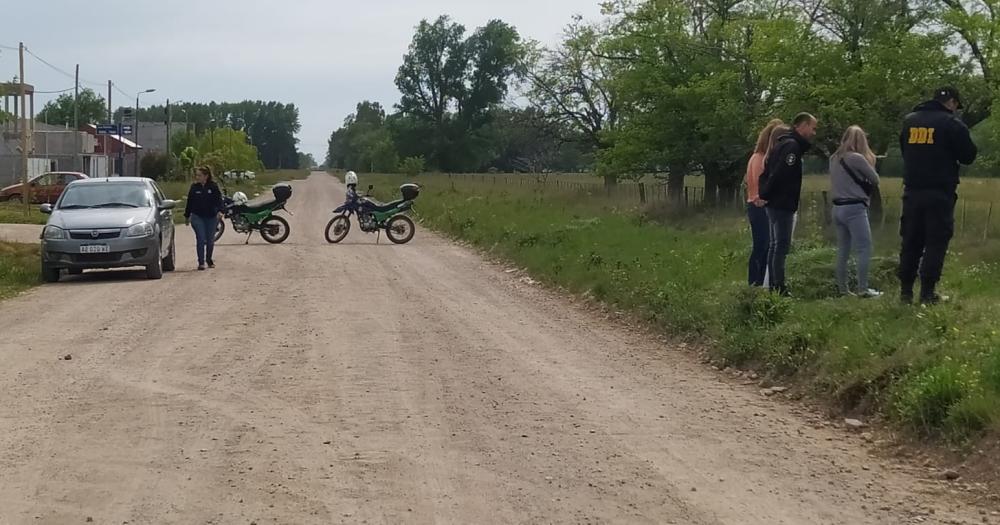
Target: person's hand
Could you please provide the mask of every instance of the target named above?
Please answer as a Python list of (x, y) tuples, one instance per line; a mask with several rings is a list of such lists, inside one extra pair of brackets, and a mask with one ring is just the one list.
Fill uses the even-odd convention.
[(767, 203), (768, 202), (762, 199), (758, 198), (754, 200), (754, 205), (757, 207), (764, 207)]

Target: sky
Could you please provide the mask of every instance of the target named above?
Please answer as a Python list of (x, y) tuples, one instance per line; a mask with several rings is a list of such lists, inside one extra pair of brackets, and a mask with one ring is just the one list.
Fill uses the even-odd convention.
[[(360, 100), (375, 100), (389, 108), (400, 99), (393, 80), (419, 21), (447, 14), (470, 31), (497, 17), (517, 27), (523, 37), (553, 45), (575, 13), (592, 20), (600, 18), (599, 0), (162, 0), (84, 2), (79, 0), (38, 0), (12, 3), (3, 7), (4, 29), (0, 34), (0, 46), (15, 47), (22, 41), (33, 54), (70, 74), (79, 63), (82, 86), (93, 88), (106, 97), (108, 79), (130, 96), (126, 97), (116, 89), (112, 94), (113, 105), (134, 104), (136, 91), (157, 89), (141, 98), (142, 105), (165, 103), (166, 99), (199, 102), (256, 99), (295, 103), (301, 113), (300, 149), (323, 161), (328, 138)], [(28, 55), (25, 77), (39, 91), (55, 91), (73, 87), (73, 80)], [(8, 80), (18, 73), (17, 52), (0, 47), (0, 78)], [(36, 95), (36, 113), (46, 101), (58, 95)]]

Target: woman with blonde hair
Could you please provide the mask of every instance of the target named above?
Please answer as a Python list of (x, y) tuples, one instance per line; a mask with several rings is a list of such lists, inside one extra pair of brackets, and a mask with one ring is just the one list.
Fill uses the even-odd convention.
[(850, 126), (844, 133), (839, 148), (830, 158), (831, 193), (833, 200), (833, 218), (838, 237), (838, 251), (836, 267), (836, 278), (840, 292), (845, 295), (853, 295), (848, 282), (848, 262), (853, 250), (857, 268), (857, 294), (862, 297), (880, 297), (882, 293), (869, 287), (868, 278), (869, 266), (872, 253), (872, 242), (868, 211), (871, 195), (879, 183), (879, 176), (875, 169), (876, 158), (869, 145), (866, 133), (858, 126)]
[(775, 129), (782, 126), (783, 122), (778, 119), (773, 119), (759, 132), (754, 151), (749, 160), (746, 172), (745, 181), (747, 189), (747, 216), (750, 228), (752, 240), (752, 247), (748, 264), (748, 281), (750, 286), (761, 287), (765, 282), (767, 266), (767, 253), (770, 240), (769, 229), (769, 223), (763, 201), (759, 197), (760, 178), (764, 171), (765, 159), (773, 141), (772, 135)]

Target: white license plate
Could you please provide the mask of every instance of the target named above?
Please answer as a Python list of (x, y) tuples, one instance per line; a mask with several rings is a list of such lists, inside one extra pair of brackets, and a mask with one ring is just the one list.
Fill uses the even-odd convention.
[(104, 244), (99, 245), (84, 245), (80, 246), (80, 254), (109, 253), (109, 246)]

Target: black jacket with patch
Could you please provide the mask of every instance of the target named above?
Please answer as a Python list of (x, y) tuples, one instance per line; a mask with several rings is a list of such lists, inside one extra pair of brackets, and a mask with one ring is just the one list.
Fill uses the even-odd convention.
[(213, 182), (209, 182), (203, 185), (198, 183), (192, 184), (188, 194), (184, 216), (188, 219), (192, 214), (205, 218), (209, 218), (213, 217), (218, 213), (223, 210), (223, 205), (222, 194), (218, 186)]
[(802, 183), (802, 157), (811, 147), (810, 143), (793, 130), (779, 138), (769, 154), (765, 163), (765, 168), (760, 180), (760, 198), (767, 202), (767, 207), (785, 211), (796, 212), (799, 208)]
[(918, 106), (905, 119), (900, 139), (900, 143), (904, 164), (904, 187), (908, 189), (923, 190), (927, 189), (954, 192), (959, 184), (959, 170), (961, 164), (968, 165), (975, 161), (978, 151), (970, 136), (969, 128), (951, 111), (939, 101), (929, 101)]

